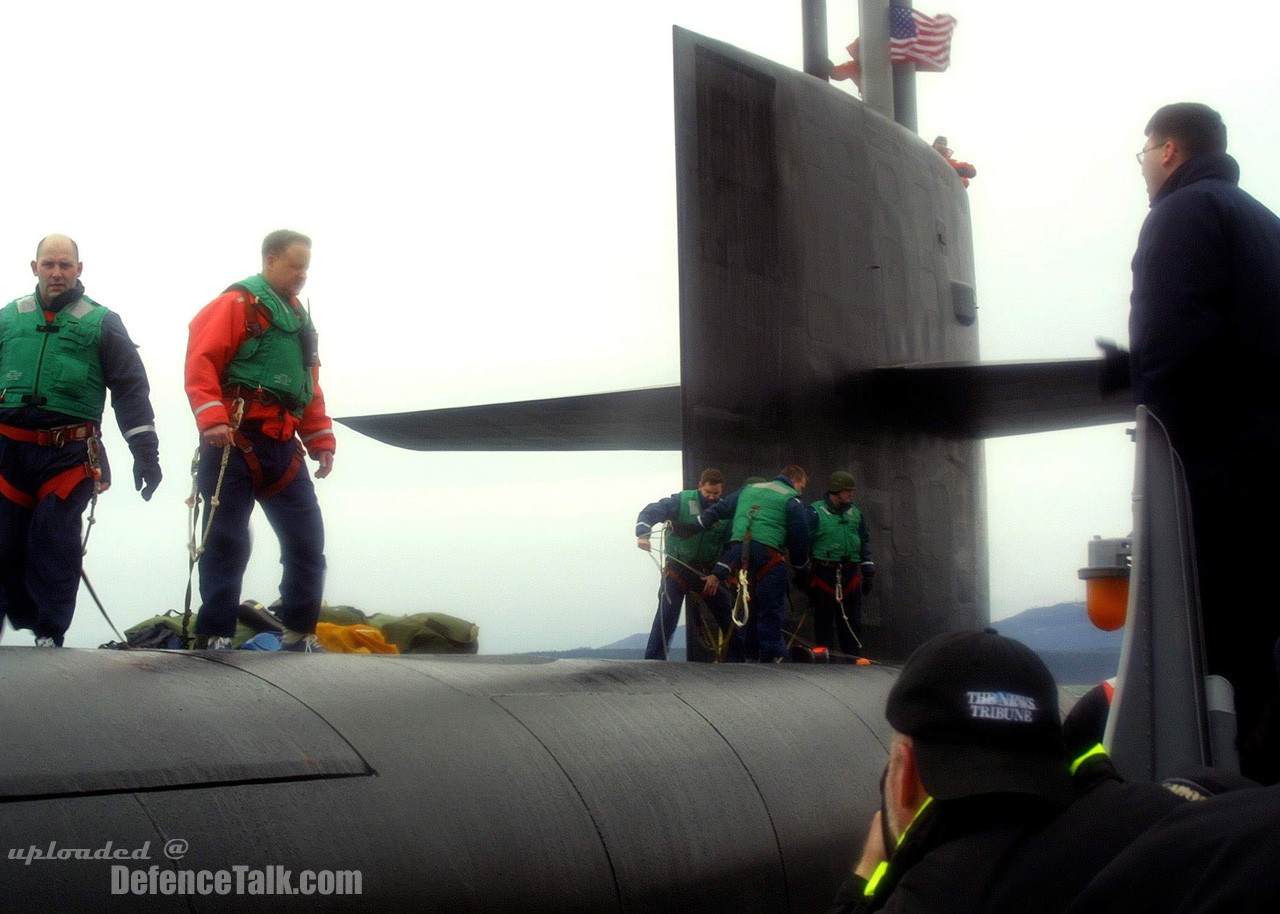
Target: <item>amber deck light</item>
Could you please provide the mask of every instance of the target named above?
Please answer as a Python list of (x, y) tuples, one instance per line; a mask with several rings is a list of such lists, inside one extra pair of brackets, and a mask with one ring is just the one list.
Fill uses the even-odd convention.
[(1112, 631), (1124, 626), (1127, 611), (1131, 552), (1131, 540), (1126, 538), (1118, 539), (1106, 539), (1096, 536), (1088, 545), (1088, 567), (1079, 569), (1078, 576), (1086, 582), (1086, 600), (1089, 619), (1098, 628), (1105, 631)]

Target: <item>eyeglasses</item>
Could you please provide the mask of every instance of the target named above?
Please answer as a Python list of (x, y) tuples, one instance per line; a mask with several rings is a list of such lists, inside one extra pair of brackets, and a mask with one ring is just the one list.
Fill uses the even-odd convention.
[(1146, 154), (1160, 148), (1160, 144), (1152, 147), (1146, 147), (1134, 155), (1136, 160), (1140, 166), (1143, 162)]

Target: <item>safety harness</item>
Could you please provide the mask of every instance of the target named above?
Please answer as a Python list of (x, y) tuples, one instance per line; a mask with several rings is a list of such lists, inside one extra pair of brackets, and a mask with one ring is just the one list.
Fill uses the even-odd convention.
[(832, 563), (813, 560), (814, 566), (834, 567), (836, 580), (834, 587), (816, 575), (813, 576), (810, 582), (810, 587), (824, 592), (831, 596), (843, 607), (844, 597), (861, 586), (863, 576), (859, 573), (855, 573), (847, 584), (842, 584), (843, 572), (842, 563), (836, 562)]
[(768, 559), (752, 574), (750, 566), (750, 551), (753, 540), (751, 527), (761, 506), (757, 504), (750, 508), (740, 545), (740, 552), (737, 573), (738, 585), (738, 595), (734, 605), (732, 618), (735, 626), (741, 629), (748, 624), (750, 616), (750, 587), (758, 584), (773, 569), (786, 561), (785, 552), (763, 543), (759, 544), (767, 551)]
[[(726, 660), (731, 640), (731, 633), (721, 628), (698, 591), (693, 588), (693, 583), (677, 572), (676, 566), (686, 569), (699, 577), (704, 577), (706, 573), (666, 551), (665, 537), (661, 547), (649, 549), (650, 556), (659, 567), (662, 578), (675, 580), (683, 596), (693, 601), (685, 606), (697, 605), (702, 624), (699, 629), (703, 646), (713, 652), (716, 662), (721, 663)], [(663, 629), (663, 641), (664, 659), (667, 659), (667, 642), (670, 634)], [(660, 606), (654, 624), (661, 626), (663, 614)], [(666, 589), (660, 587), (660, 600), (666, 600)], [(727, 585), (722, 581), (719, 586), (722, 590)]]
[[(37, 503), (50, 494), (56, 494), (59, 498), (66, 499), (80, 482), (87, 478), (97, 481), (102, 476), (97, 447), (97, 423), (90, 421), (83, 423), (41, 430), (26, 429), (0, 423), (0, 435), (13, 440), (45, 447), (60, 447), (75, 441), (85, 441), (88, 446), (88, 456), (85, 463), (62, 471), (44, 482), (35, 493), (25, 492), (12, 485), (8, 480), (0, 476), (0, 495), (26, 509), (34, 509)], [(95, 486), (93, 500), (95, 505), (97, 492)]]
[[(242, 452), (250, 473), (254, 494), (259, 499), (267, 499), (279, 494), (295, 479), (305, 460), (305, 450), (302, 444), (298, 442), (289, 465), (281, 476), (273, 481), (267, 481), (251, 441), (236, 427), (233, 432), (233, 444)], [(223, 468), (225, 472), (226, 460), (224, 456)]]
[[(93, 481), (84, 537), (82, 541), (82, 556), (87, 554), (87, 544), (96, 520), (96, 507), (102, 474), (100, 442), (97, 423), (87, 420), (83, 423), (39, 430), (22, 428), (0, 423), (0, 435), (12, 440), (44, 447), (60, 447), (76, 441), (84, 441), (86, 445), (86, 459), (84, 464), (72, 467), (55, 475), (41, 485), (34, 495), (18, 489), (0, 476), (0, 495), (28, 510), (33, 510), (40, 501), (52, 493), (64, 501), (85, 478)], [(99, 611), (117, 637), (123, 639), (82, 567), (80, 575)]]
[[(749, 577), (747, 564), (740, 563), (738, 571), (738, 584), (737, 593), (731, 616), (733, 624), (740, 629), (747, 625), (750, 615), (750, 606)], [(744, 539), (744, 545), (749, 545), (749, 539)]]
[(842, 584), (843, 570), (843, 562), (825, 562), (814, 560), (815, 565), (835, 568), (835, 587), (814, 574), (809, 583), (810, 588), (822, 591), (834, 598), (839, 610), (842, 623), (861, 651), (863, 644), (851, 624), (846, 611), (844, 597), (861, 586), (862, 580), (862, 573), (855, 573), (847, 585)]

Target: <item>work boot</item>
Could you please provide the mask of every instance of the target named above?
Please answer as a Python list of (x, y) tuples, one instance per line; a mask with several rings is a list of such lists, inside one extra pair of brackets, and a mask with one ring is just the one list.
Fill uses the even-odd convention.
[(315, 634), (301, 633), (286, 629), (283, 634), (280, 652), (326, 653), (325, 649), (321, 647)]
[(40, 636), (35, 639), (35, 646), (43, 648), (55, 648), (59, 646), (52, 637)]

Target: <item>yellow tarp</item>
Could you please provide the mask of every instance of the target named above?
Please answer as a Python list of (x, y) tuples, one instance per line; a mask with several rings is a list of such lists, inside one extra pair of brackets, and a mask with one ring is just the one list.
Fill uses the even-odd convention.
[(319, 642), (325, 650), (333, 653), (382, 654), (398, 654), (399, 650), (395, 645), (388, 643), (379, 629), (366, 625), (340, 625), (321, 622), (317, 624), (316, 635)]

